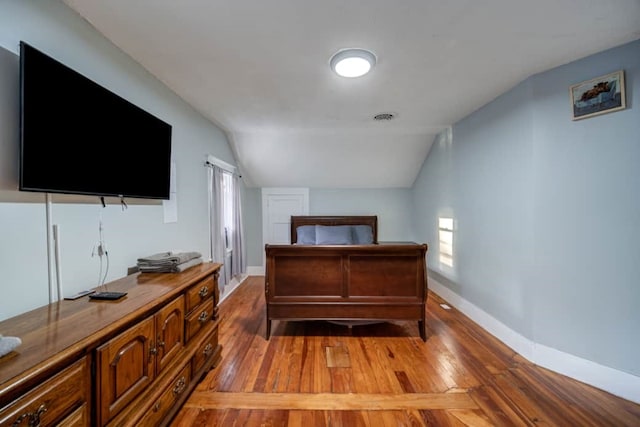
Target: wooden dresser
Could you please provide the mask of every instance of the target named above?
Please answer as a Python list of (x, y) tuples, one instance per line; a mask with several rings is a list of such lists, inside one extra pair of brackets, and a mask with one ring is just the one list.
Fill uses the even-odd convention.
[(206, 263), (179, 273), (148, 273), (131, 275), (107, 284), (108, 291), (126, 291), (128, 296), (116, 301), (94, 301), (86, 297), (73, 301), (60, 301), (0, 322), (0, 334), (21, 337), (23, 343), (13, 352), (0, 359), (0, 426), (47, 426), (52, 425), (75, 426), (152, 426), (168, 424), (206, 372), (219, 363), (222, 349), (218, 342), (218, 277), (221, 264)]

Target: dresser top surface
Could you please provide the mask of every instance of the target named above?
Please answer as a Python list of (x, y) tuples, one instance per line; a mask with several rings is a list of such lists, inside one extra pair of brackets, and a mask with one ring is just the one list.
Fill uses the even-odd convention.
[(18, 336), (23, 343), (12, 352), (0, 358), (0, 395), (6, 391), (7, 383), (13, 384), (29, 377), (38, 376), (40, 372), (71, 357), (79, 356), (128, 326), (154, 312), (156, 308), (180, 294), (185, 289), (219, 270), (222, 264), (204, 263), (180, 273), (136, 273), (108, 283), (97, 290), (120, 291), (128, 292), (126, 296), (116, 301), (91, 300), (86, 296), (76, 300), (62, 300), (5, 320), (0, 322), (0, 334), (7, 336)]

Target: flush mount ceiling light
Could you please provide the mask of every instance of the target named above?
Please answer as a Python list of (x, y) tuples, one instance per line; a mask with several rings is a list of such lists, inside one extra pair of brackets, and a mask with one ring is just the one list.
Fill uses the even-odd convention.
[(368, 73), (376, 63), (376, 57), (372, 52), (362, 49), (344, 49), (339, 51), (331, 58), (330, 63), (331, 69), (340, 76), (353, 78), (362, 76)]

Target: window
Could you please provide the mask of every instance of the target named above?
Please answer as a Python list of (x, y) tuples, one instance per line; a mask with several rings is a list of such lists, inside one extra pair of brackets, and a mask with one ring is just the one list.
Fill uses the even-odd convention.
[(244, 245), (243, 230), (241, 218), (242, 211), (241, 207), (239, 177), (236, 172), (236, 167), (209, 155), (205, 164), (208, 168), (209, 218), (210, 249), (211, 259), (224, 264), (219, 277), (219, 286), (223, 289), (226, 284), (230, 283), (232, 277), (246, 272), (246, 262), (243, 249)]
[[(225, 162), (209, 154), (206, 163), (210, 168), (209, 182), (212, 184), (209, 190), (209, 204), (211, 207), (211, 212), (210, 223), (212, 228), (211, 233), (212, 237), (211, 242), (211, 257), (217, 259), (222, 260), (231, 254), (235, 229), (234, 210), (235, 191), (237, 191), (234, 181), (235, 166)], [(214, 178), (213, 173), (219, 178)], [(225, 254), (217, 254), (222, 251)], [(225, 259), (224, 262), (230, 262)]]
[(439, 236), (439, 261), (441, 265), (453, 267), (453, 239), (454, 223), (453, 218), (440, 217), (438, 222)]

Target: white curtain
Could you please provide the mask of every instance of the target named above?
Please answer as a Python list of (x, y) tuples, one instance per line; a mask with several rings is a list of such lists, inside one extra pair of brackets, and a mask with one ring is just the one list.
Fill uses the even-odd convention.
[[(211, 257), (214, 262), (221, 263), (225, 263), (225, 257), (226, 251), (224, 235), (224, 198), (223, 177), (224, 171), (220, 168), (214, 165), (210, 165), (209, 170), (209, 204), (209, 213), (211, 237)], [(226, 285), (226, 277), (225, 264), (223, 266), (220, 272), (218, 283), (222, 294)]]
[(241, 194), (241, 186), (240, 177), (234, 173), (232, 181), (233, 207), (233, 230), (231, 242), (232, 254), (231, 277), (245, 273), (246, 269), (246, 263), (243, 226), (242, 219)]

